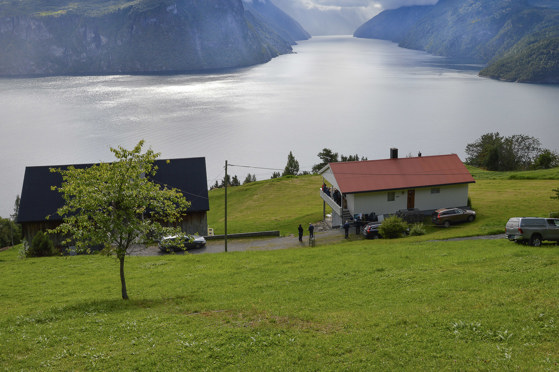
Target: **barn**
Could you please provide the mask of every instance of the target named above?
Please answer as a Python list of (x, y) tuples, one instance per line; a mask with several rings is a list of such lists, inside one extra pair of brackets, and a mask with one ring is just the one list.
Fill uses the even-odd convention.
[[(60, 186), (62, 181), (61, 174), (49, 172), (51, 168), (66, 168), (71, 165), (56, 166), (32, 166), (26, 167), (24, 177), (17, 221), (22, 225), (24, 238), (29, 244), (38, 231), (43, 231), (54, 228), (62, 223), (62, 217), (55, 212), (63, 205), (64, 201), (60, 193), (52, 190), (50, 186)], [(187, 200), (191, 202), (191, 206), (181, 224), (181, 228), (185, 233), (207, 235), (207, 213), (209, 205), (205, 157), (197, 158), (184, 158), (164, 160), (156, 160), (155, 164), (158, 168), (153, 181), (181, 191)], [(92, 164), (76, 164), (74, 168), (84, 168), (92, 166)], [(59, 245), (60, 239), (54, 237), (54, 245)]]
[(323, 178), (323, 185), (320, 192), (325, 208), (327, 204), (332, 209), (332, 226), (340, 226), (345, 220), (353, 218), (355, 215), (374, 214), (378, 216), (393, 214), (400, 210), (409, 209), (417, 209), (427, 214), (439, 208), (468, 206), (468, 186), (475, 181), (465, 166), (456, 154), (399, 158), (397, 149), (391, 149), (390, 159), (330, 163), (319, 172)]

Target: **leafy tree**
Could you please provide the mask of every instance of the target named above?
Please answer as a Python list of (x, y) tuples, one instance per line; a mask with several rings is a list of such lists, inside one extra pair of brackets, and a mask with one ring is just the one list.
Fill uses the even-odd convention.
[(158, 168), (153, 164), (159, 155), (150, 149), (142, 153), (144, 141), (140, 141), (131, 151), (120, 147), (111, 150), (117, 160), (112, 163), (101, 163), (82, 169), (71, 167), (67, 169), (50, 169), (62, 175), (62, 186), (52, 188), (61, 192), (66, 204), (56, 212), (63, 217), (63, 223), (50, 232), (66, 237), (64, 243), (74, 242), (78, 250), (88, 250), (88, 247), (102, 245), (105, 255), (115, 255), (119, 259), (122, 299), (128, 299), (124, 271), (125, 256), (133, 243), (139, 241), (147, 241), (153, 236), (160, 237), (166, 235), (181, 233), (179, 227), (170, 227), (181, 220), (190, 204), (184, 197), (180, 190), (168, 188), (151, 180)]
[(22, 233), (21, 225), (17, 224), (10, 219), (0, 218), (0, 248), (15, 245), (21, 243)]
[(321, 161), (319, 164), (315, 164), (312, 168), (312, 172), (314, 173), (318, 173), (321, 169), (329, 163), (338, 162), (338, 153), (334, 153), (331, 149), (327, 148), (323, 148), (323, 150), (317, 154)]
[(548, 149), (544, 149), (536, 158), (534, 162), (534, 168), (539, 169), (547, 169), (559, 166), (559, 155), (556, 153)]
[(473, 143), (467, 145), (465, 151), (467, 155), (466, 163), (475, 166), (495, 171), (504, 171), (524, 169), (528, 169), (533, 163), (537, 156), (541, 151), (540, 141), (533, 137), (525, 135), (513, 135), (509, 137), (503, 137), (498, 132), (485, 134)]
[[(498, 163), (498, 154), (495, 150), (502, 146), (502, 138), (498, 132), (493, 133), (487, 133), (482, 135), (479, 139), (472, 143), (467, 145), (465, 151), (467, 155), (466, 163), (475, 166), (490, 169)], [(487, 165), (491, 164), (491, 166)]]
[(297, 175), (299, 172), (299, 162), (296, 160), (291, 151), (289, 152), (287, 163), (284, 169), (282, 176), (291, 175)]

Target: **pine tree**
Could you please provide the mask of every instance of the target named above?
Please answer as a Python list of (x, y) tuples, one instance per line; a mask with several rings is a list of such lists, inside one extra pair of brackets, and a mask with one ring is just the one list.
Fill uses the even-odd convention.
[(299, 172), (299, 162), (296, 160), (291, 151), (290, 151), (286, 165), (283, 173), (282, 176), (293, 175), (297, 175)]

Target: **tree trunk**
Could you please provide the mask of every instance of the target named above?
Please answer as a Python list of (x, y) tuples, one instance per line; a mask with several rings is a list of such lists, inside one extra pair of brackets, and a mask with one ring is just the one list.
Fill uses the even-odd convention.
[(124, 255), (120, 257), (119, 256), (120, 266), (120, 275), (122, 291), (122, 299), (127, 300), (128, 300), (125, 278), (124, 273), (124, 261), (125, 257)]

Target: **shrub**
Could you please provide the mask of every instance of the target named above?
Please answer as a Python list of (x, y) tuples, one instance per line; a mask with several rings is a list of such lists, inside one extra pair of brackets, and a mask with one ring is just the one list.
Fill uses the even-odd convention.
[(550, 218), (559, 218), (559, 212), (550, 212), (549, 217)]
[(26, 253), (27, 257), (40, 257), (51, 256), (56, 254), (52, 240), (45, 234), (40, 230), (33, 238), (31, 244), (28, 249)]
[(417, 223), (413, 225), (410, 230), (410, 236), (419, 236), (424, 235), (426, 234), (426, 230), (424, 225), (422, 224), (424, 223)]
[(384, 220), (379, 228), (379, 232), (382, 237), (390, 239), (397, 238), (401, 237), (407, 229), (408, 227), (407, 223), (400, 218), (396, 216), (391, 216)]

